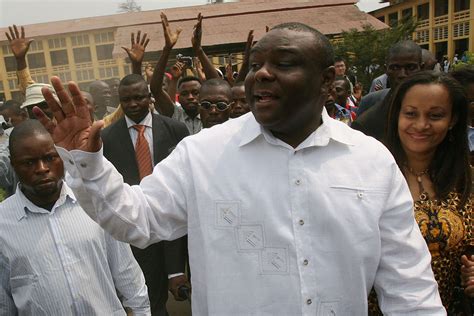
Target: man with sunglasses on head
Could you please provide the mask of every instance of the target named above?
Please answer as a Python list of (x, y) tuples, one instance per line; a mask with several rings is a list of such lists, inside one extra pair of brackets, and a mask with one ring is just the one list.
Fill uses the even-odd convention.
[[(186, 125), (170, 118), (152, 113), (150, 109), (151, 98), (146, 81), (139, 74), (131, 74), (121, 79), (118, 90), (120, 104), (125, 116), (103, 130), (102, 137), (104, 148), (104, 155), (115, 167), (123, 177), (125, 183), (132, 185), (139, 184), (143, 178), (151, 173), (155, 165), (168, 156), (181, 139), (189, 135)], [(184, 275), (187, 250), (186, 236), (173, 241), (164, 241), (153, 244), (144, 249), (132, 247), (132, 251), (144, 274), (149, 296), (152, 315), (167, 316), (166, 304), (169, 288), (177, 300), (181, 300), (178, 294), (178, 288), (182, 286), (189, 286), (186, 276)]]
[(223, 123), (229, 119), (231, 111), (230, 105), (232, 101), (232, 91), (230, 85), (222, 79), (218, 78), (203, 81), (200, 91), (199, 100), (199, 112), (203, 128), (208, 128)]

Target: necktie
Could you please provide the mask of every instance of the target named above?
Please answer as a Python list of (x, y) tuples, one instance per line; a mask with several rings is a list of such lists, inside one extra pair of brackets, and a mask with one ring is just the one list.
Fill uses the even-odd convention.
[(148, 142), (146, 139), (144, 134), (146, 126), (142, 125), (134, 125), (133, 127), (138, 133), (137, 140), (135, 146), (135, 150), (136, 160), (138, 165), (140, 180), (146, 176), (152, 173), (153, 167), (152, 162), (151, 155)]

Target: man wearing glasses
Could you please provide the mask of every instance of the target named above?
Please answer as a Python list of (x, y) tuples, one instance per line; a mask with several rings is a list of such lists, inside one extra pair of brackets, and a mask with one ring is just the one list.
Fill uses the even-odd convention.
[(199, 98), (200, 102), (199, 111), (203, 128), (208, 128), (223, 123), (228, 120), (231, 112), (232, 91), (231, 88), (227, 82), (219, 78), (215, 78), (204, 81), (201, 86)]

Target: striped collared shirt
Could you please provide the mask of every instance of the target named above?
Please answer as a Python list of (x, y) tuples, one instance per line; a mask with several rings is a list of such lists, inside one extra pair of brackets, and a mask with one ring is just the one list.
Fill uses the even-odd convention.
[(131, 252), (129, 245), (116, 241), (88, 217), (82, 209), (68, 186), (63, 182), (61, 194), (51, 211), (46, 210), (35, 205), (18, 189), (15, 194), (0, 204), (0, 315), (126, 315), (123, 306), (131, 308), (135, 315), (150, 315), (149, 302), (143, 275)]

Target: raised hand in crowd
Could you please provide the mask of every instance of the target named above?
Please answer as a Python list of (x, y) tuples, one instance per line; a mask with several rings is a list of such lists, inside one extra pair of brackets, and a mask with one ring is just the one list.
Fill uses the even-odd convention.
[(203, 83), (206, 79), (206, 76), (203, 70), (202, 64), (201, 64), (200, 60), (196, 57), (194, 57), (194, 65), (193, 72), (196, 77), (198, 77)]
[(185, 63), (178, 61), (171, 67), (170, 74), (171, 74), (171, 78), (170, 82), (168, 86), (168, 90), (167, 91), (169, 96), (173, 99), (176, 94), (177, 90), (177, 85), (179, 80), (185, 71), (187, 67)]
[(197, 17), (197, 22), (194, 27), (193, 32), (193, 36), (191, 40), (194, 53), (196, 57), (200, 60), (206, 79), (219, 78), (219, 75), (212, 63), (207, 56), (202, 48), (201, 44), (202, 40), (202, 21), (203, 17), (200, 12)]
[(234, 82), (233, 72), (232, 65), (232, 54), (229, 54), (228, 61), (228, 62), (226, 65), (225, 72), (225, 76), (228, 83), (232, 86), (233, 86)]
[(55, 121), (48, 118), (40, 108), (36, 106), (32, 109), (35, 115), (52, 136), (54, 143), (58, 146), (70, 151), (76, 149), (88, 152), (96, 152), (100, 150), (102, 143), (100, 135), (100, 131), (104, 123), (102, 120), (92, 122), (87, 104), (78, 86), (75, 82), (68, 83), (68, 90), (65, 89), (59, 77), (53, 76), (51, 82), (55, 90), (60, 103), (58, 103), (50, 90), (46, 87), (42, 87), (42, 93), (50, 109), (52, 110)]
[(17, 70), (19, 71), (27, 67), (26, 60), (26, 55), (29, 49), (30, 45), (35, 39), (27, 39), (25, 36), (25, 31), (23, 26), (20, 27), (21, 32), (19, 32), (18, 27), (15, 25), (7, 27), (9, 28), (9, 32), (4, 32), (9, 42), (12, 52), (15, 57), (17, 64)]
[(150, 89), (156, 99), (158, 105), (158, 109), (161, 114), (171, 117), (174, 112), (174, 103), (170, 96), (167, 92), (163, 90), (163, 83), (165, 72), (165, 68), (169, 58), (169, 55), (172, 49), (177, 42), (182, 29), (178, 28), (174, 31), (171, 30), (167, 17), (162, 11), (160, 14), (164, 34), (165, 42), (162, 53), (155, 67), (150, 84)]
[(465, 254), (461, 258), (461, 265), (462, 263), (461, 272), (461, 283), (464, 288), (464, 291), (467, 296), (471, 298), (474, 298), (474, 256), (470, 256), (470, 260)]
[(142, 38), (141, 35), (141, 31), (138, 30), (136, 40), (135, 42), (135, 35), (132, 31), (131, 36), (131, 48), (122, 47), (126, 52), (132, 64), (132, 72), (136, 74), (142, 75), (141, 71), (141, 67), (143, 59), (145, 54), (145, 50), (150, 40), (147, 36), (147, 33), (144, 33)]
[[(244, 53), (244, 57), (242, 65), (238, 75), (235, 81), (235, 83), (237, 83), (245, 80), (246, 75), (248, 74), (249, 68), (249, 63), (250, 51), (253, 45), (254, 37), (253, 32), (255, 31), (251, 30), (250, 30), (248, 34), (247, 40)], [(268, 26), (266, 26), (267, 30), (268, 33)]]
[(151, 63), (148, 63), (145, 67), (145, 74), (147, 83), (150, 84), (152, 76), (154, 71), (153, 66)]

